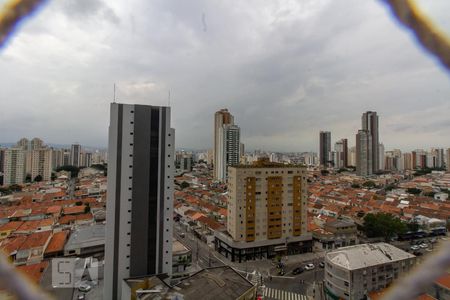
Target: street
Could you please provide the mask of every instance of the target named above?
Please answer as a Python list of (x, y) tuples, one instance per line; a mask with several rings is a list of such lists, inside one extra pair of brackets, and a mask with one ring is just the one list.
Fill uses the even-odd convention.
[[(276, 299), (287, 299), (291, 297), (294, 299), (303, 299), (299, 297), (295, 298), (296, 294), (306, 295), (310, 295), (314, 282), (322, 281), (324, 277), (324, 270), (317, 265), (324, 259), (313, 253), (309, 253), (288, 257), (283, 259), (285, 274), (284, 276), (277, 276), (278, 272), (274, 263), (270, 260), (257, 260), (238, 263), (230, 261), (200, 240), (190, 232), (185, 230), (178, 224), (174, 224), (174, 235), (178, 240), (192, 251), (192, 257), (193, 265), (199, 269), (203, 268), (227, 265), (232, 267), (242, 275), (252, 282), (264, 287), (268, 290), (264, 293), (264, 288), (261, 288), (261, 292), (266, 295), (278, 295), (277, 298), (273, 297), (265, 297)], [(304, 266), (309, 263), (315, 264), (314, 270), (306, 270), (302, 273), (294, 276), (292, 272), (296, 267)], [(290, 296), (289, 293), (294, 293), (294, 296)]]

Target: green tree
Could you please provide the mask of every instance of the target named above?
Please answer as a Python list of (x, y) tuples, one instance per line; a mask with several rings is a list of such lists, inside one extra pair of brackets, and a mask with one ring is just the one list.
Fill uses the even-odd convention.
[(408, 188), (407, 191), (408, 193), (416, 195), (420, 194), (422, 191), (421, 189), (413, 188)]
[(433, 198), (436, 193), (434, 192), (427, 192), (423, 194), (425, 195), (423, 196), (432, 197)]
[(72, 177), (77, 177), (79, 172), (80, 168), (75, 166), (69, 165), (64, 165), (66, 166), (61, 166), (56, 169), (57, 172), (63, 171), (67, 171), (70, 172)]
[(376, 186), (375, 182), (374, 182), (370, 180), (363, 183), (364, 188), (365, 187), (371, 189), (369, 188), (374, 188)]
[(321, 170), (321, 174), (324, 176), (325, 176), (329, 175), (329, 171), (327, 170)]
[(34, 179), (35, 182), (41, 182), (43, 179), (41, 175), (37, 175)]
[(383, 213), (379, 213), (375, 214), (369, 213), (364, 218), (364, 222), (362, 228), (361, 228), (365, 235), (370, 238), (375, 237), (383, 237), (387, 241), (397, 234), (404, 233), (407, 229), (406, 224), (402, 222), (399, 218), (391, 214)]
[(360, 185), (356, 183), (353, 183), (351, 186), (351, 187), (356, 189), (360, 188)]
[(180, 184), (180, 186), (183, 190), (184, 189), (189, 187), (190, 186), (188, 182), (184, 181)]
[(87, 203), (84, 210), (84, 213), (89, 213), (91, 209), (89, 205), (89, 203)]
[(406, 223), (407, 229), (409, 231), (415, 232), (419, 230), (420, 228), (420, 227), (416, 220), (413, 220), (413, 221)]
[(75, 203), (76, 206), (80, 206), (84, 203), (82, 201), (78, 201), (76, 202)]
[(26, 174), (25, 181), (27, 183), (31, 183), (32, 177), (31, 179), (31, 174)]
[(53, 181), (57, 178), (55, 173), (53, 172), (52, 171), (51, 177), (51, 181)]

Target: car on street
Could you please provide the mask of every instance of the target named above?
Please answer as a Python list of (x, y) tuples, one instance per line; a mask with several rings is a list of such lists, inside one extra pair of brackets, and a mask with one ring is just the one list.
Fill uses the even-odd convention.
[(91, 290), (91, 286), (90, 285), (86, 283), (82, 283), (78, 288), (79, 291), (84, 292), (89, 292)]
[(320, 268), (324, 268), (325, 265), (324, 262), (320, 262), (319, 265)]
[(296, 268), (292, 271), (293, 276), (294, 275), (300, 274), (305, 270), (301, 267), (298, 267)]
[(312, 270), (316, 267), (314, 265), (310, 263), (310, 264), (305, 265), (305, 270)]
[(420, 247), (416, 245), (414, 245), (409, 248), (414, 251), (421, 249), (420, 248)]
[(185, 238), (185, 233), (180, 233), (180, 237), (183, 238)]
[(284, 269), (280, 269), (278, 272), (279, 277), (280, 276), (284, 276), (285, 274), (285, 273)]
[(77, 300), (86, 300), (85, 294), (80, 294), (77, 296)]
[(428, 244), (424, 243), (423, 243), (418, 246), (423, 249), (424, 249), (428, 248)]

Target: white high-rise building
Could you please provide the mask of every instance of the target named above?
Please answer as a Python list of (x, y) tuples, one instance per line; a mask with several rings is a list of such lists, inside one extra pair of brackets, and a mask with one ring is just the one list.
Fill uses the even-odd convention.
[(37, 176), (41, 176), (42, 181), (50, 181), (52, 172), (52, 149), (48, 148), (44, 148), (40, 145), (41, 148), (36, 148), (31, 151), (32, 160), (31, 161), (31, 180), (35, 180)]
[(213, 150), (214, 162), (213, 161), (214, 169), (214, 179), (221, 181), (225, 181), (227, 177), (227, 166), (236, 165), (240, 163), (240, 130), (238, 126), (234, 125), (234, 117), (227, 109), (223, 109), (215, 113), (214, 132), (214, 146)]
[(110, 115), (108, 161), (107, 213), (104, 283), (104, 299), (121, 299), (121, 291), (123, 279), (132, 277), (166, 273), (170, 275), (172, 271), (172, 241), (173, 197), (175, 130), (170, 128), (170, 108), (153, 106), (112, 103)]
[(383, 143), (380, 143), (379, 146), (379, 168), (380, 170), (384, 170), (385, 168), (385, 148)]
[(368, 176), (373, 174), (373, 168), (372, 170), (373, 165), (372, 160), (372, 135), (366, 130), (359, 130), (356, 136), (356, 174), (360, 176)]
[(22, 148), (17, 147), (15, 148), (9, 148), (4, 151), (4, 177), (3, 184), (6, 185), (17, 184), (21, 184), (25, 182), (25, 175), (26, 177), (25, 168), (25, 163), (26, 151)]

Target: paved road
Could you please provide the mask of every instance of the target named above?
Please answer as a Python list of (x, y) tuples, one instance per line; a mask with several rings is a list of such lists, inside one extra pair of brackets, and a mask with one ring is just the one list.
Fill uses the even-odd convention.
[[(217, 266), (228, 265), (234, 268), (251, 281), (256, 284), (263, 285), (271, 291), (271, 296), (278, 295), (283, 295), (287, 298), (265, 298), (272, 299), (297, 299), (293, 296), (300, 295), (307, 295), (312, 288), (314, 282), (322, 281), (324, 276), (324, 270), (318, 267), (319, 262), (323, 261), (323, 258), (318, 258), (316, 255), (309, 253), (300, 256), (311, 259), (299, 263), (296, 259), (290, 258), (284, 261), (286, 274), (283, 276), (277, 276), (277, 270), (271, 260), (258, 260), (239, 263), (233, 263), (225, 258), (220, 254), (200, 240), (191, 233), (184, 230), (179, 224), (174, 224), (174, 236), (182, 243), (192, 251), (193, 264), (195, 264), (200, 268), (204, 268), (212, 266)], [(308, 263), (312, 263), (317, 267), (313, 270), (307, 271), (297, 275), (292, 275), (292, 270), (300, 266), (306, 265)], [(261, 293), (268, 293), (263, 288)], [(185, 237), (181, 237), (180, 233), (184, 233)], [(276, 290), (280, 290), (279, 294), (275, 294)], [(282, 291), (287, 293), (281, 293)]]

